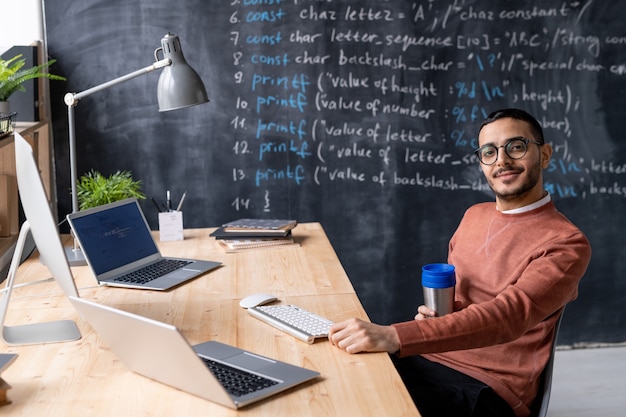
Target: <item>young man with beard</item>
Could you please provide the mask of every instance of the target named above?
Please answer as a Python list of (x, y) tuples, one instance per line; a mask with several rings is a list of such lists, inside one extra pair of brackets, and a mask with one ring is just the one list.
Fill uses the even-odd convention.
[(476, 151), (484, 175), (496, 197), (495, 202), (476, 204), (467, 210), (449, 244), (448, 262), (456, 267), (455, 312), (439, 317), (424, 305), (420, 306), (414, 320), (385, 326), (354, 319), (334, 324), (328, 337), (332, 344), (349, 353), (385, 351), (391, 353), (396, 366), (423, 417), (440, 416), (528, 416), (537, 391), (540, 376), (549, 358), (557, 320), (566, 304), (577, 297), (579, 282), (587, 269), (592, 250), (584, 234), (558, 211), (543, 186), (543, 169), (548, 167), (552, 153), (552, 146), (545, 142), (540, 124), (529, 114), (519, 109), (503, 109), (490, 114), (479, 129), (479, 147)]

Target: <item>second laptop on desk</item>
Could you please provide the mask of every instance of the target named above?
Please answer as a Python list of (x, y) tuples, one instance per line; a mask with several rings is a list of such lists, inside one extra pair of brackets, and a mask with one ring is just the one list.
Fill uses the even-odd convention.
[[(221, 265), (221, 263), (201, 260), (163, 257), (160, 252), (137, 200), (131, 198), (67, 215), (68, 220), (85, 258), (100, 285), (157, 290), (166, 290), (190, 280)], [(165, 269), (159, 277), (143, 277), (138, 272), (152, 269), (157, 265), (161, 268), (165, 263)]]
[(213, 341), (205, 342), (192, 347), (176, 327), (144, 317), (75, 297), (69, 297), (72, 304), (90, 324), (116, 355), (134, 372), (230, 408), (239, 408), (266, 398), (319, 376), (318, 372), (269, 358), (228, 345)]

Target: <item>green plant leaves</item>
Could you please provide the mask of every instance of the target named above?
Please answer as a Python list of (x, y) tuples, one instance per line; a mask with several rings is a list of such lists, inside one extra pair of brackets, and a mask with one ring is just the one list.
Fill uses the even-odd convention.
[(140, 199), (145, 199), (145, 195), (141, 192), (141, 180), (132, 180), (132, 175), (130, 171), (118, 171), (107, 177), (96, 171), (92, 170), (90, 172), (80, 177), (77, 183), (77, 197), (79, 204), (79, 209), (83, 210), (105, 204), (132, 197)]
[(22, 69), (25, 64), (21, 54), (7, 60), (0, 59), (0, 101), (7, 101), (12, 94), (17, 91), (24, 91), (23, 83), (28, 80), (36, 78), (46, 78), (54, 80), (66, 80), (64, 77), (41, 71), (57, 61), (53, 59), (45, 63), (28, 69)]

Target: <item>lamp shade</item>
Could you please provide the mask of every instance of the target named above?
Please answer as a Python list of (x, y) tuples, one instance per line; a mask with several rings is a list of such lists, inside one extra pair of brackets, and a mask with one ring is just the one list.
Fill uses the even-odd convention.
[(159, 49), (163, 51), (163, 59), (171, 59), (171, 65), (164, 67), (159, 79), (157, 93), (159, 112), (168, 111), (196, 105), (208, 102), (208, 96), (204, 85), (198, 74), (192, 67), (188, 65), (183, 55), (180, 43), (178, 36), (168, 33), (162, 38), (161, 43), (162, 47), (155, 51), (155, 58)]

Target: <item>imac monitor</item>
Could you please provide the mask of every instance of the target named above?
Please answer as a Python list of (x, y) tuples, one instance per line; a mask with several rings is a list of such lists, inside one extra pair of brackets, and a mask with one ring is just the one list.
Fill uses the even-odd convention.
[(68, 296), (78, 296), (78, 294), (59, 234), (57, 225), (53, 218), (49, 203), (33, 153), (32, 148), (22, 136), (16, 133), (15, 138), (16, 170), (19, 193), (25, 215), (30, 227), (32, 235), (41, 258), (48, 268), (59, 285)]
[(75, 323), (70, 320), (61, 320), (48, 322), (9, 326), (5, 325), (5, 318), (18, 269), (28, 234), (31, 233), (40, 255), (54, 278), (66, 296), (78, 297), (78, 292), (60, 238), (56, 223), (53, 217), (31, 146), (19, 133), (14, 133), (15, 143), (16, 170), (19, 193), (26, 219), (21, 228), (16, 245), (5, 286), (0, 295), (0, 337), (9, 345), (35, 344), (76, 340), (82, 337)]

